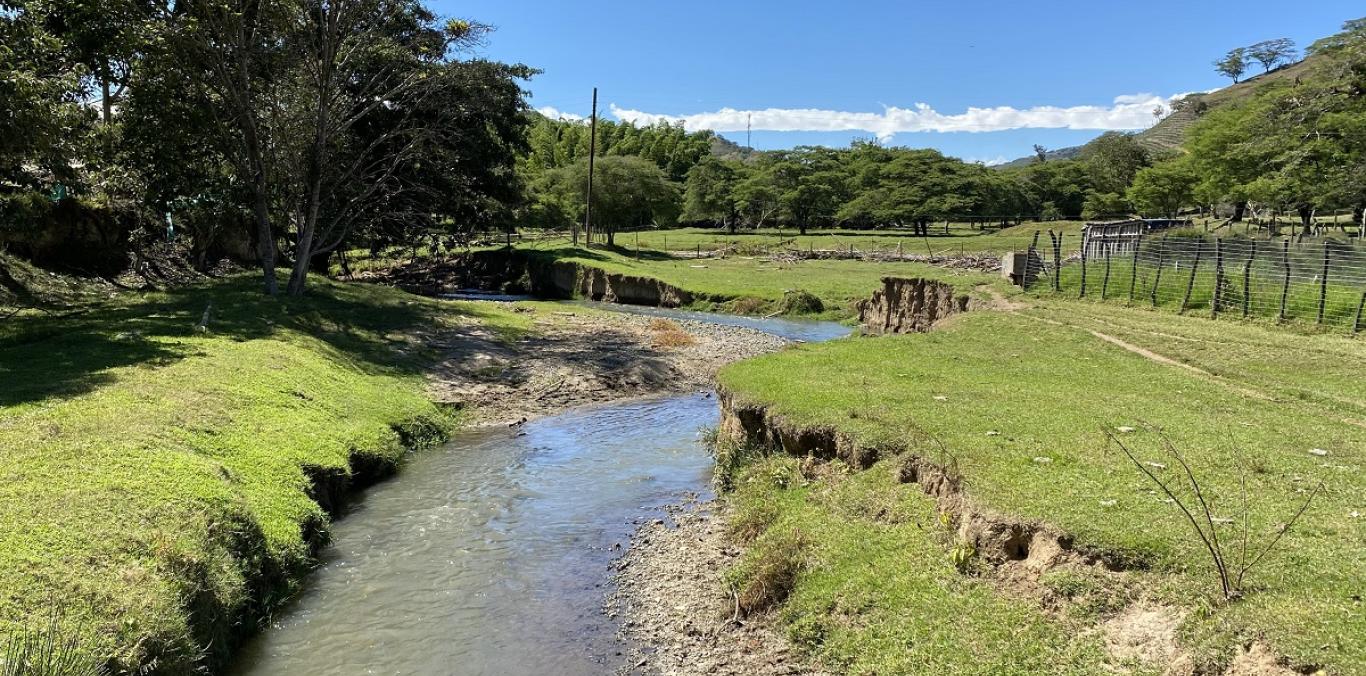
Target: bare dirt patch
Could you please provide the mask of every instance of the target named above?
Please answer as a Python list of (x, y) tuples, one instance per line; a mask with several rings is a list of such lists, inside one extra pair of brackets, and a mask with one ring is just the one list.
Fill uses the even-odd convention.
[(472, 325), (428, 338), (427, 345), (443, 351), (443, 356), (429, 374), (430, 390), (435, 400), (470, 409), (472, 425), (514, 424), (583, 404), (604, 402), (657, 393), (709, 388), (716, 371), (725, 363), (779, 349), (787, 343), (783, 339), (757, 331), (687, 320), (660, 320), (636, 315), (567, 310), (539, 316), (530, 335), (507, 341), (481, 327)]
[(741, 618), (736, 597), (727, 592), (723, 574), (740, 558), (743, 550), (726, 536), (728, 513), (719, 501), (669, 508), (671, 524), (659, 519), (639, 529), (626, 555), (617, 563), (617, 590), (608, 598), (608, 612), (618, 614), (623, 621), (622, 637), (633, 644), (626, 672), (672, 676), (690, 674), (736, 675), (827, 674), (804, 660), (772, 626), (771, 615), (760, 613)]
[(1151, 667), (1167, 667), (1175, 662), (1178, 652), (1176, 633), (1182, 617), (1173, 609), (1143, 604), (1134, 604), (1103, 624), (1101, 628), (1107, 650), (1111, 656), (1122, 663), (1137, 663)]

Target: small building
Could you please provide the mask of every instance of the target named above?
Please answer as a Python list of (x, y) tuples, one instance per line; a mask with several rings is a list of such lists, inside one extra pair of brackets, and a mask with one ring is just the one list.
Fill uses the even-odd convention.
[(1082, 250), (1087, 258), (1103, 258), (1107, 256), (1129, 255), (1136, 250), (1143, 237), (1151, 233), (1190, 225), (1190, 221), (1178, 219), (1131, 219), (1122, 221), (1087, 223), (1082, 230), (1083, 241)]

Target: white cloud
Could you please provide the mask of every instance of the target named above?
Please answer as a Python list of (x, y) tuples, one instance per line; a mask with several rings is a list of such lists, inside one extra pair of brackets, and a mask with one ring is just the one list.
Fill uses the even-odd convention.
[(872, 133), (884, 140), (902, 132), (986, 132), (1030, 128), (1061, 128), (1079, 130), (1129, 130), (1146, 128), (1153, 123), (1152, 110), (1159, 105), (1169, 109), (1173, 98), (1144, 93), (1119, 96), (1108, 106), (1077, 106), (1069, 107), (1041, 106), (1021, 109), (1005, 106), (986, 108), (969, 108), (961, 114), (942, 114), (925, 103), (917, 103), (911, 108), (888, 106), (881, 113), (840, 111), (819, 109), (784, 109), (742, 110), (724, 108), (717, 111), (685, 115), (668, 115), (621, 108), (613, 104), (609, 110), (616, 119), (643, 125), (666, 121), (671, 123), (682, 122), (690, 130), (707, 129), (720, 132), (744, 131), (748, 122), (753, 130), (786, 132), (807, 131), (858, 131)]
[(586, 119), (585, 116), (572, 113), (565, 112), (551, 106), (545, 106), (536, 109), (539, 114), (551, 119), (559, 119), (571, 121), (582, 121)]

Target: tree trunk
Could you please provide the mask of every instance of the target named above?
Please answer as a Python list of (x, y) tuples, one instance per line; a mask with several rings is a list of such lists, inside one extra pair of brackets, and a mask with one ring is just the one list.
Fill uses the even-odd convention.
[(1234, 204), (1234, 211), (1231, 222), (1242, 222), (1246, 211), (1247, 205), (1247, 201), (1239, 201)]
[(1314, 211), (1312, 207), (1308, 206), (1300, 206), (1298, 212), (1302, 222), (1302, 236), (1309, 236), (1311, 233), (1311, 228)]

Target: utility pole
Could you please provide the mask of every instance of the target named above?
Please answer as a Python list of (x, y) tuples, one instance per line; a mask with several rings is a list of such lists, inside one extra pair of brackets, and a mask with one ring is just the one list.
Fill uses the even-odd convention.
[(591, 219), (594, 170), (594, 160), (596, 145), (596, 132), (597, 88), (593, 87), (592, 110), (590, 121), (590, 153), (588, 159), (588, 177), (585, 218), (584, 222), (585, 244), (591, 244), (592, 238)]
[(753, 150), (752, 143), (752, 114), (747, 114), (747, 148), (751, 151)]

